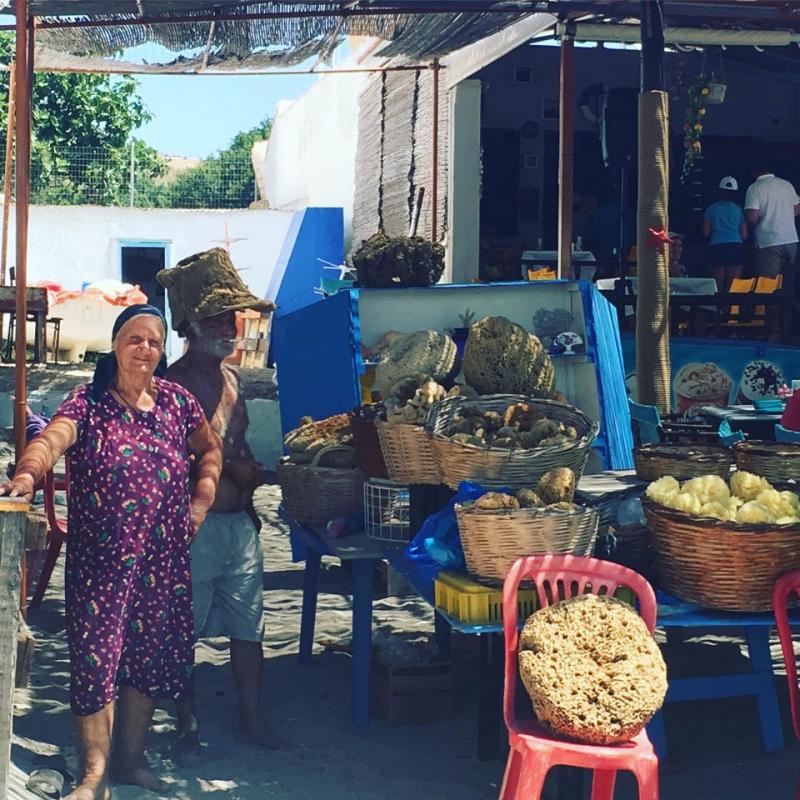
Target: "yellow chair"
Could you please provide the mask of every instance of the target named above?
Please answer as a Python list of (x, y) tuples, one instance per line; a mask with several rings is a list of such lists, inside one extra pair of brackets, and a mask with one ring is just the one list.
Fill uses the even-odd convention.
[[(732, 280), (730, 290), (731, 293), (750, 293), (755, 289), (756, 281), (754, 278), (748, 279), (737, 278)], [(727, 325), (737, 325), (741, 324), (738, 318), (740, 314), (740, 307), (736, 305), (730, 307), (730, 316), (738, 319), (730, 319), (724, 323)]]
[[(774, 278), (759, 276), (756, 281), (755, 290), (756, 293), (771, 294), (782, 289), (782, 274)], [(766, 313), (766, 306), (756, 306), (754, 313), (758, 316), (764, 317)], [(765, 320), (763, 319), (754, 320), (754, 324), (765, 325)]]
[(533, 269), (529, 268), (528, 271), (528, 279), (532, 281), (545, 280), (556, 280), (556, 271), (548, 268)]

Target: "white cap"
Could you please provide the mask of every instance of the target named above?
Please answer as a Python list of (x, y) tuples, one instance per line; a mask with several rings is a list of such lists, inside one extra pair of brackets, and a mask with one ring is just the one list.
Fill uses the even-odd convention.
[(738, 184), (735, 178), (731, 176), (726, 176), (721, 180), (719, 184), (719, 188), (732, 191), (738, 191)]

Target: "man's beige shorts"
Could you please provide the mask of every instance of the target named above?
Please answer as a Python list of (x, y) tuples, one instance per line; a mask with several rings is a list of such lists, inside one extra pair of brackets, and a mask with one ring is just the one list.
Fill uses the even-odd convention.
[(263, 637), (263, 557), (258, 530), (246, 512), (218, 513), (210, 512), (191, 545), (191, 564), (195, 638), (226, 636), (245, 641), (261, 641)]

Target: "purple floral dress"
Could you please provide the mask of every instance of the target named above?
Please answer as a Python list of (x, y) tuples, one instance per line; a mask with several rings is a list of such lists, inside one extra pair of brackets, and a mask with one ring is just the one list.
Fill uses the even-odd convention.
[(66, 621), (71, 663), (71, 707), (76, 715), (92, 715), (114, 700), (117, 684), (126, 684), (151, 697), (178, 698), (187, 692), (193, 661), (193, 625), (189, 548), (191, 540), (188, 437), (205, 419), (197, 400), (182, 386), (157, 378), (158, 397), (155, 408), (148, 412), (135, 411), (117, 402), (108, 391), (100, 401), (93, 401), (87, 387), (80, 387), (55, 412), (76, 422), (79, 438), (67, 454), (70, 470), (69, 529), (66, 566)]

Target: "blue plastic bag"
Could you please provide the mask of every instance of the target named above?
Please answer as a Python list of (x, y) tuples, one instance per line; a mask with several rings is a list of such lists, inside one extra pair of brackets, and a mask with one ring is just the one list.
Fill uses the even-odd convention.
[[(489, 491), (478, 484), (469, 482), (462, 482), (454, 496), (444, 508), (427, 518), (418, 532), (406, 548), (406, 557), (413, 560), (421, 561), (423, 570), (433, 576), (444, 570), (456, 572), (465, 572), (465, 563), (454, 509), (456, 505), (473, 501)], [(501, 489), (492, 491), (510, 491)]]

